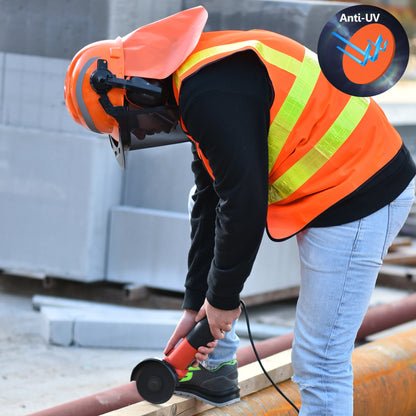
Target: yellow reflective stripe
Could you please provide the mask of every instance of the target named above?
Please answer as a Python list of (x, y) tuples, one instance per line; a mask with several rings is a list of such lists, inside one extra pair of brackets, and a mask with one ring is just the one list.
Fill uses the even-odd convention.
[(197, 52), (191, 55), (174, 73), (174, 80), (177, 88), (179, 88), (179, 78), (192, 67), (201, 61), (219, 54), (230, 52), (245, 48), (253, 48), (261, 55), (264, 60), (290, 73), (295, 75), (298, 73), (301, 66), (301, 62), (294, 58), (272, 48), (257, 40), (248, 40), (239, 42), (211, 47)]
[(368, 108), (370, 102), (369, 98), (351, 97), (346, 105), (333, 124), (315, 146), (303, 157), (277, 179), (273, 184), (269, 185), (269, 204), (279, 201), (287, 197), (297, 190), (321, 168), (335, 153), (347, 139), (358, 125)]
[(316, 54), (306, 48), (305, 56), (296, 78), (285, 100), (271, 124), (268, 137), (269, 157), (269, 174), (273, 167), (291, 131), (292, 131), (312, 93), (318, 79), (320, 72), (320, 68), (316, 58)]

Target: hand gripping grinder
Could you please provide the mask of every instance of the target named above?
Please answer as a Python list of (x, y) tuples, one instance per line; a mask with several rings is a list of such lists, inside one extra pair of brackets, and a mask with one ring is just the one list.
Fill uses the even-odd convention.
[(154, 404), (160, 404), (169, 400), (173, 394), (177, 382), (187, 374), (187, 369), (194, 360), (196, 352), (200, 346), (204, 346), (208, 343), (214, 340), (210, 330), (207, 318), (206, 317), (195, 325), (188, 335), (161, 360), (155, 358), (147, 359), (139, 363), (133, 370), (131, 376), (131, 381), (136, 381), (137, 390), (144, 399)]

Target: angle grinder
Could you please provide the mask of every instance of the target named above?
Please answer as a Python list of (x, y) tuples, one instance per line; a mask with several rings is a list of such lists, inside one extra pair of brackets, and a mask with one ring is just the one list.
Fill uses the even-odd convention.
[(215, 339), (210, 332), (209, 324), (206, 317), (195, 325), (185, 338), (162, 359), (151, 358), (140, 362), (133, 370), (131, 376), (131, 381), (136, 381), (137, 390), (144, 399), (154, 404), (160, 404), (169, 400), (173, 394), (177, 382), (187, 374), (189, 365), (194, 361), (196, 352), (200, 346), (204, 346)]

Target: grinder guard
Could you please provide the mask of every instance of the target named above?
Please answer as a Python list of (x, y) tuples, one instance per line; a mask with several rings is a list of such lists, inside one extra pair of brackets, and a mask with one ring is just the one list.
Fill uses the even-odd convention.
[(174, 389), (178, 379), (176, 372), (166, 361), (157, 359), (146, 359), (138, 364), (134, 369), (131, 376), (131, 380), (136, 382), (136, 386), (139, 393), (144, 399), (153, 404), (160, 404), (169, 400), (174, 393)]
[(194, 360), (195, 354), (200, 346), (206, 345), (214, 339), (210, 331), (208, 320), (204, 318), (196, 324), (186, 337), (161, 360), (155, 358), (142, 361), (133, 369), (131, 376), (131, 381), (136, 381), (136, 386), (139, 393), (144, 399), (152, 403), (157, 404), (163, 403), (170, 399), (173, 394), (177, 382), (187, 374), (187, 369)]

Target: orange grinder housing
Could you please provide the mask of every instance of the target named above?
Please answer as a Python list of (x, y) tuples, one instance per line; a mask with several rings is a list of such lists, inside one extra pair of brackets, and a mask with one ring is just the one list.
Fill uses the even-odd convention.
[(147, 359), (139, 363), (133, 370), (131, 376), (131, 381), (136, 381), (137, 390), (144, 399), (152, 403), (157, 404), (163, 403), (169, 400), (173, 394), (177, 382), (187, 374), (189, 365), (194, 361), (196, 352), (200, 346), (204, 346), (215, 339), (210, 332), (208, 320), (204, 318), (196, 324), (186, 337), (161, 360), (155, 358)]

